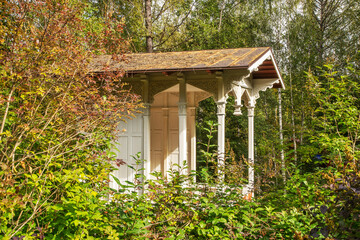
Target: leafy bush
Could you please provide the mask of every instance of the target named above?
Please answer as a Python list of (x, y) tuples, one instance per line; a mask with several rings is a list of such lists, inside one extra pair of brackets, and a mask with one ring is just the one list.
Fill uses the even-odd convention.
[(29, 239), (43, 236), (57, 238), (84, 238), (84, 236), (116, 236), (102, 213), (107, 195), (103, 190), (107, 188), (108, 175), (111, 169), (107, 155), (108, 143), (114, 135), (117, 123), (137, 110), (139, 98), (123, 88), (120, 80), (122, 75), (107, 74), (92, 76), (89, 72), (88, 65), (94, 53), (121, 53), (126, 46), (125, 41), (117, 36), (122, 26), (110, 21), (106, 24), (86, 14), (90, 11), (87, 5), (81, 1), (64, 0), (54, 1), (41, 1), (2, 1), (0, 13), (0, 194), (0, 237), (6, 239), (25, 237)]
[[(211, 153), (212, 141), (206, 145), (207, 151), (203, 151), (205, 167), (189, 175), (180, 173), (185, 166), (175, 166), (176, 170), (171, 170), (166, 178), (154, 172), (155, 180), (148, 180), (138, 172), (134, 183), (120, 184), (120, 191), (108, 188), (108, 176), (112, 169), (109, 148), (118, 122), (137, 110), (139, 98), (123, 88), (120, 79), (122, 74), (115, 75), (108, 73), (95, 76), (90, 75), (87, 66), (89, 60), (94, 53), (120, 53), (125, 46), (119, 34), (121, 27), (117, 22), (103, 23), (91, 15), (91, 9), (84, 2), (71, 0), (53, 1), (47, 0), (41, 2), (23, 1), (1, 2), (0, 21), (0, 239), (215, 239), (309, 239), (313, 238), (354, 239), (359, 237), (360, 192), (359, 157), (359, 64), (357, 59), (342, 72), (330, 64), (316, 74), (309, 74), (309, 89), (314, 96), (312, 100), (317, 107), (314, 123), (319, 134), (313, 137), (314, 145), (319, 146), (324, 160), (322, 169), (313, 169), (311, 174), (297, 171), (290, 177), (283, 189), (269, 187), (250, 202), (243, 198), (238, 169), (227, 171), (225, 180), (234, 183), (231, 187), (216, 180), (216, 155)], [(204, 133), (211, 136), (213, 124)], [(194, 178), (203, 180), (200, 184), (195, 184)]]
[(323, 156), (324, 162), (329, 168), (322, 172), (322, 177), (326, 182), (322, 189), (327, 189), (327, 194), (321, 195), (324, 206), (320, 207), (320, 211), (325, 217), (325, 221), (320, 224), (327, 229), (333, 237), (343, 239), (354, 239), (359, 238), (360, 200), (360, 166), (359, 159), (360, 153), (359, 149), (360, 105), (360, 86), (359, 82), (360, 78), (359, 62), (360, 56), (360, 52), (344, 67), (329, 64), (317, 70), (317, 74), (308, 73), (309, 86), (313, 95), (313, 101), (316, 106), (315, 113), (318, 116), (313, 120), (313, 124), (318, 128), (318, 133), (313, 138), (313, 142), (317, 142), (321, 152), (327, 154)]
[[(311, 223), (312, 219), (309, 213), (299, 210), (292, 199), (299, 197), (295, 194), (284, 196), (281, 201), (287, 200), (288, 205), (284, 206), (280, 201), (269, 201), (265, 197), (250, 202), (242, 197), (242, 188), (214, 184), (212, 180), (201, 184), (194, 184), (194, 173), (190, 175), (182, 175), (181, 170), (170, 170), (167, 179), (154, 172), (155, 180), (146, 180), (145, 184), (133, 185), (120, 185), (123, 187), (114, 193), (112, 200), (107, 206), (107, 211), (111, 217), (113, 226), (122, 238), (131, 239), (163, 238), (168, 239), (217, 239), (221, 238), (252, 239), (288, 239), (305, 236), (309, 233), (312, 227)], [(283, 192), (276, 192), (274, 196), (282, 196)], [(143, 194), (139, 195), (139, 189), (145, 190)], [(139, 179), (145, 177), (138, 174)], [(129, 192), (129, 188), (134, 190)]]
[[(320, 133), (313, 138), (314, 145), (321, 146), (322, 158), (326, 160), (326, 165), (307, 173), (299, 168), (291, 175), (283, 188), (270, 187), (251, 201), (243, 200), (241, 186), (231, 187), (223, 185), (216, 180), (216, 154), (211, 152), (212, 141), (203, 144), (207, 150), (203, 151), (205, 163), (201, 171), (188, 175), (182, 175), (181, 171), (170, 171), (167, 179), (156, 173), (157, 180), (149, 180), (142, 184), (135, 186), (144, 190), (144, 194), (138, 196), (137, 192), (125, 193), (126, 186), (113, 196), (115, 200), (108, 205), (114, 213), (120, 213), (122, 222), (117, 228), (125, 238), (134, 239), (152, 238), (157, 239), (229, 239), (233, 238), (240, 239), (357, 239), (359, 235), (359, 182), (358, 138), (355, 139), (358, 122), (354, 120), (358, 117), (358, 71), (350, 64), (347, 68), (350, 74), (342, 75), (329, 66), (317, 77), (309, 74), (310, 80), (316, 81), (312, 92), (316, 93), (318, 119), (313, 120)], [(210, 138), (214, 125), (209, 122), (208, 127), (204, 129)], [(194, 174), (198, 174), (197, 178), (202, 180), (202, 184), (194, 184)], [(346, 113), (342, 113), (343, 107), (347, 109)], [(338, 99), (335, 94), (341, 94)], [(323, 88), (322, 83), (328, 85)], [(233, 176), (226, 178), (231, 180)], [(338, 102), (344, 100), (343, 104)]]

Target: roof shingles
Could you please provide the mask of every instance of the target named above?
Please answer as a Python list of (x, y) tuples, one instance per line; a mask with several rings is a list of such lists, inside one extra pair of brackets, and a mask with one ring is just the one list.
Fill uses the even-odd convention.
[(272, 50), (268, 47), (260, 47), (258, 48), (249, 48), (227, 49), (212, 50), (190, 51), (177, 52), (155, 53), (139, 53), (125, 54), (126, 61), (122, 60), (115, 60), (109, 55), (104, 55), (94, 58), (90, 65), (91, 72), (101, 72), (105, 70), (115, 71), (124, 70), (129, 73), (159, 72), (176, 71), (212, 70), (225, 69), (242, 69), (247, 68), (258, 59), (267, 52)]

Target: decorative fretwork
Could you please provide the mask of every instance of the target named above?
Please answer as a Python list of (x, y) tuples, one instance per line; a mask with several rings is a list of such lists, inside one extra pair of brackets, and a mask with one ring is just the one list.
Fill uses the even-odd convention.
[(256, 100), (257, 99), (260, 97), (259, 92), (262, 91), (266, 91), (268, 89), (273, 87), (274, 83), (280, 82), (279, 81), (279, 79), (253, 79), (253, 86), (254, 84), (253, 92), (253, 96)]
[(200, 89), (209, 93), (214, 96), (218, 95), (217, 94), (218, 89), (217, 80), (215, 79), (202, 79), (200, 80), (188, 80), (187, 83)]
[(198, 103), (203, 100), (211, 96), (211, 94), (207, 92), (196, 92), (194, 96), (195, 105), (198, 106)]
[(177, 84), (179, 82), (175, 81), (150, 81), (149, 84), (149, 97), (151, 104), (154, 100), (154, 96), (159, 93)]

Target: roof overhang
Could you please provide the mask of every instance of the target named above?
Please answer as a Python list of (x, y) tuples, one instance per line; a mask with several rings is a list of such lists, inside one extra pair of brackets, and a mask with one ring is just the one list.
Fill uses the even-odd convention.
[(253, 79), (274, 79), (278, 78), (279, 79), (278, 83), (274, 84), (273, 88), (281, 88), (285, 89), (285, 86), (281, 75), (271, 49), (265, 53), (258, 59), (252, 63), (251, 64), (248, 68), (249, 72), (253, 74)]
[(232, 70), (246, 70), (251, 74), (253, 79), (272, 79), (276, 81), (273, 88), (285, 88), (281, 75), (270, 47), (260, 47), (258, 48), (245, 48), (227, 49), (209, 50), (155, 53), (138, 53), (126, 54), (120, 58), (109, 55), (104, 55), (98, 56), (91, 61), (90, 66), (90, 72), (99, 73), (106, 71), (124, 71), (127, 75), (139, 74), (162, 73), (169, 74), (173, 72), (196, 72), (203, 71), (210, 72)]

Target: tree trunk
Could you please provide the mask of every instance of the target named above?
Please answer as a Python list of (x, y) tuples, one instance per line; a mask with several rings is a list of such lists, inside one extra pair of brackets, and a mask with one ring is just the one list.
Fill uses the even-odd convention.
[(297, 165), (297, 147), (296, 136), (295, 123), (294, 110), (293, 93), (292, 78), (291, 69), (290, 71), (290, 93), (291, 111), (292, 129), (293, 137), (292, 135), (293, 140), (294, 150), (294, 161), (296, 167)]
[(152, 53), (153, 51), (153, 47), (152, 28), (152, 24), (151, 5), (151, 0), (145, 0), (145, 18), (146, 36), (146, 50), (148, 53)]
[(225, 0), (223, 0), (220, 4), (219, 2), (220, 6), (220, 17), (219, 21), (218, 30), (220, 33), (221, 29), (222, 21), (223, 13), (225, 6)]
[(304, 107), (304, 89), (302, 89), (301, 98), (301, 102), (303, 103), (301, 109), (301, 124), (300, 139), (300, 145), (304, 144), (303, 143), (303, 139), (304, 125), (305, 112)]
[(281, 90), (279, 87), (278, 91), (278, 95), (279, 113), (279, 133), (281, 149), (280, 155), (282, 172), (282, 175), (284, 186), (286, 182), (286, 175), (285, 162), (283, 144), (283, 135), (282, 118), (282, 101), (281, 94)]

